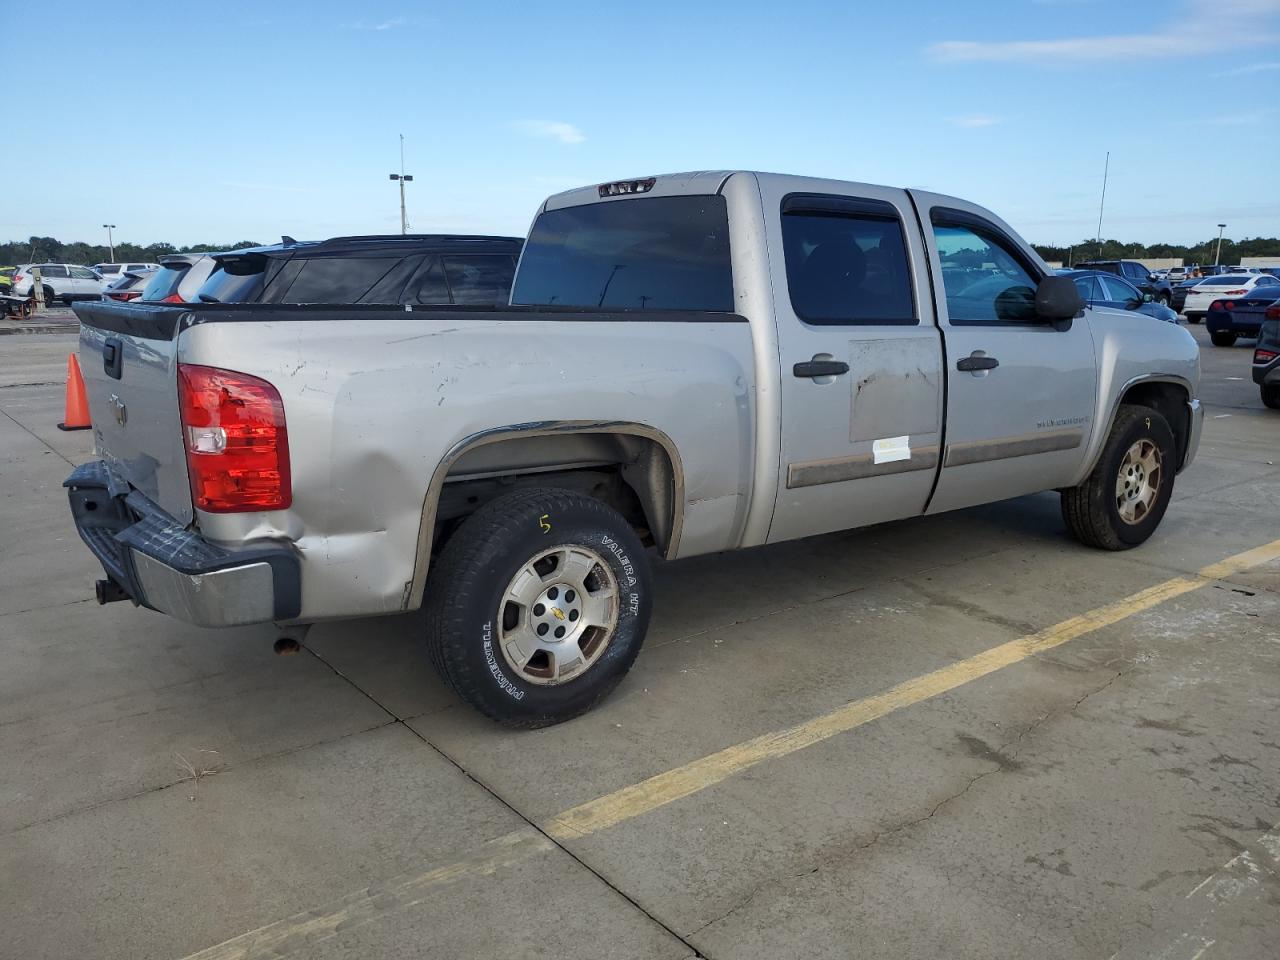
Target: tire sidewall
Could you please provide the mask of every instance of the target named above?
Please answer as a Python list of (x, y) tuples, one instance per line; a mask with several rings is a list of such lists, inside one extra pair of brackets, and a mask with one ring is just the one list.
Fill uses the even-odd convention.
[[(650, 577), (642, 546), (632, 530), (622, 522), (610, 523), (612, 511), (577, 505), (548, 506), (547, 511), (528, 510), (525, 522), (516, 524), (511, 534), (494, 538), (480, 556), (479, 575), (457, 586), (454, 596), (455, 613), (462, 625), (462, 636), (445, 651), (451, 666), (475, 680), (470, 686), (482, 710), (490, 716), (529, 721), (553, 721), (583, 712), (611, 690), (627, 672), (637, 656), (647, 630), (652, 601)], [(540, 553), (552, 548), (573, 545), (589, 547), (609, 565), (619, 591), (618, 621), (613, 635), (598, 659), (581, 675), (562, 684), (544, 685), (526, 681), (511, 668), (499, 647), (500, 605), (507, 587), (520, 568)], [(544, 522), (551, 524), (549, 532), (541, 529)]]
[[(1147, 410), (1132, 419), (1113, 437), (1104, 454), (1102, 480), (1103, 506), (1113, 531), (1122, 542), (1128, 545), (1137, 545), (1146, 541), (1160, 524), (1171, 499), (1175, 472), (1176, 448), (1172, 432), (1164, 418), (1155, 410)], [(1161, 478), (1156, 500), (1147, 516), (1139, 524), (1129, 524), (1122, 519), (1115, 501), (1114, 490), (1121, 462), (1132, 445), (1145, 437), (1156, 443), (1161, 459)]]

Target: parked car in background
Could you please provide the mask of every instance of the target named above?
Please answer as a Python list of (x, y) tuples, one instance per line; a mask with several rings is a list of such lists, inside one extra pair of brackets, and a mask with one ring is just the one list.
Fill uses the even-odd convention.
[(127, 271), (116, 280), (110, 283), (104, 290), (102, 295), (104, 299), (126, 302), (140, 298), (148, 282), (157, 271), (153, 269), (142, 269), (135, 271)]
[(490, 305), (507, 303), (522, 243), (520, 238), (442, 235), (343, 236), (320, 242), (286, 241), (276, 245), (238, 250), (214, 256), (218, 265), (198, 293), (199, 300), (210, 302), (316, 303), (323, 304), (457, 304)]
[(1172, 302), (1172, 287), (1169, 281), (1159, 278), (1144, 265), (1137, 261), (1127, 260), (1098, 260), (1079, 263), (1075, 265), (1076, 269), (1083, 270), (1102, 271), (1122, 277), (1145, 294), (1150, 294), (1153, 300), (1167, 306)]
[(1257, 287), (1274, 288), (1280, 298), (1280, 279), (1263, 274), (1229, 274), (1205, 278), (1188, 290), (1183, 311), (1189, 322), (1197, 323), (1203, 320), (1214, 300), (1237, 298), (1242, 297)]
[(131, 262), (129, 263), (103, 263), (95, 264), (93, 269), (101, 275), (107, 282), (112, 282), (118, 279), (126, 272), (135, 272), (143, 270), (155, 270), (159, 268), (159, 263), (145, 263)]
[(1173, 286), (1170, 307), (1180, 313), (1184, 310), (1187, 291), (1201, 281), (1201, 279), (1190, 279), (1178, 283)]
[(145, 301), (173, 303), (194, 302), (198, 300), (198, 292), (217, 265), (212, 254), (177, 254), (161, 258), (159, 268), (151, 277), (140, 298)]
[(16, 267), (5, 266), (0, 268), (0, 294), (9, 294), (11, 290), (13, 282), (13, 276), (17, 269)]
[(1197, 279), (1203, 276), (1200, 266), (1197, 264), (1184, 264), (1183, 266), (1170, 268), (1166, 278), (1171, 283), (1175, 283), (1192, 279)]
[(47, 304), (58, 302), (68, 303), (75, 300), (100, 300), (104, 286), (102, 279), (96, 272), (85, 266), (61, 263), (21, 264), (15, 272), (12, 293), (17, 296), (30, 296), (33, 288), (33, 269), (38, 269), (41, 275), (44, 299)]
[(1216, 299), (1210, 305), (1206, 315), (1206, 327), (1215, 346), (1226, 347), (1232, 346), (1239, 337), (1257, 337), (1265, 318), (1280, 318), (1280, 281), (1275, 285), (1259, 285), (1242, 297), (1234, 298)]
[(1252, 374), (1254, 382), (1259, 384), (1262, 402), (1269, 408), (1280, 410), (1280, 310), (1267, 316), (1260, 330), (1253, 358)]
[(1116, 275), (1100, 271), (1078, 270), (1066, 270), (1059, 273), (1072, 279), (1082, 298), (1092, 306), (1134, 311), (1156, 319), (1177, 324), (1178, 313), (1161, 302), (1154, 300), (1150, 293), (1144, 293), (1128, 281)]
[(776, 174), (719, 171), (593, 184), (549, 198), (538, 208), (508, 305), (475, 308), (414, 303), (468, 291), (450, 280), (450, 257), (514, 256), (512, 241), (449, 240), (444, 253), (412, 252), (412, 242), (342, 240), (331, 259), (312, 245), (265, 266), (264, 296), (286, 281), (285, 295), (318, 264), (324, 292), (403, 299), (359, 308), (278, 302), (162, 306), (103, 302), (79, 306), (80, 352), (98, 454), (64, 481), (77, 530), (104, 567), (100, 599), (134, 601), (201, 625), (294, 624), (419, 609), (423, 645), (451, 688), (490, 717), (521, 727), (545, 726), (586, 712), (620, 682), (641, 650), (655, 588), (646, 549), (673, 560), (1060, 490), (1064, 524), (1083, 544), (1112, 551), (1138, 546), (1156, 530), (1202, 433), (1198, 344), (1184, 328), (1089, 307), (1004, 221), (968, 201), (920, 191)]

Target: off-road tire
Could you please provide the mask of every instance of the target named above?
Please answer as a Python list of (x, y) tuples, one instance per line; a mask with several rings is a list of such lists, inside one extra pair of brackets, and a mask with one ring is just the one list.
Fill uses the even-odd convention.
[(1280, 410), (1280, 384), (1264, 384), (1260, 386), (1260, 395), (1263, 403), (1267, 408)]
[(1218, 331), (1210, 333), (1210, 338), (1213, 345), (1219, 347), (1233, 347), (1237, 340), (1237, 334), (1229, 332)]
[[(1156, 410), (1144, 406), (1125, 404), (1120, 407), (1097, 464), (1087, 478), (1077, 486), (1063, 490), (1061, 496), (1062, 515), (1069, 530), (1076, 539), (1087, 546), (1114, 551), (1130, 549), (1143, 543), (1149, 538), (1161, 521), (1170, 501), (1176, 469), (1176, 446), (1172, 431), (1164, 417)], [(1148, 513), (1135, 525), (1121, 519), (1116, 500), (1117, 477), (1126, 453), (1132, 445), (1145, 438), (1152, 441), (1158, 449), (1161, 461), (1161, 473), (1155, 499)]]
[[(513, 728), (536, 728), (562, 722), (587, 712), (614, 689), (634, 663), (646, 634), (651, 608), (651, 576), (643, 546), (627, 521), (607, 503), (566, 490), (547, 487), (514, 491), (484, 505), (458, 528), (433, 564), (427, 581), (425, 608), (426, 645), (433, 664), (448, 686), (487, 717)], [(608, 563), (618, 590), (617, 623), (606, 647), (583, 673), (553, 685), (530, 683), (511, 667), (498, 645), (503, 596), (516, 573), (540, 553), (559, 545), (584, 545)]]

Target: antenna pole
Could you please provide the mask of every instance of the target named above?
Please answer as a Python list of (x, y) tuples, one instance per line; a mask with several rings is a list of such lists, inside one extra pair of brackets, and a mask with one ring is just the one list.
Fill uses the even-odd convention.
[(1102, 257), (1101, 232), (1101, 227), (1105, 205), (1105, 197), (1107, 181), (1109, 169), (1109, 151), (1107, 151), (1104, 169), (1104, 173), (1097, 230), (1095, 240), (1098, 246), (1098, 256)]

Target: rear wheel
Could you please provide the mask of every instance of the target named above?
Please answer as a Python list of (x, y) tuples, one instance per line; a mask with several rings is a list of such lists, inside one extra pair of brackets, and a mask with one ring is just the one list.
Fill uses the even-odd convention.
[(1127, 404), (1121, 406), (1097, 465), (1083, 483), (1062, 492), (1062, 514), (1071, 533), (1084, 544), (1106, 550), (1125, 550), (1145, 542), (1158, 526), (1166, 510), (1172, 493), (1176, 452), (1172, 431), (1162, 415), (1152, 408)]
[(1265, 406), (1271, 409), (1280, 409), (1280, 384), (1265, 384), (1260, 386), (1261, 399)]
[(1213, 345), (1221, 347), (1230, 347), (1234, 345), (1237, 339), (1237, 335), (1233, 333), (1225, 331), (1215, 331), (1210, 334), (1211, 341)]
[(46, 307), (52, 307), (56, 301), (56, 297), (53, 288), (44, 285), (43, 290), (44, 303)]
[(650, 574), (640, 541), (623, 516), (601, 501), (561, 489), (535, 488), (511, 493), (487, 503), (457, 530), (433, 565), (427, 585), (426, 638), (429, 654), (442, 677), (460, 696), (490, 718), (510, 726), (532, 728), (561, 722), (586, 712), (613, 689), (631, 667), (642, 645), (650, 612)]
[(1157, 302), (1161, 305), (1166, 307), (1170, 307), (1170, 298), (1168, 294), (1161, 293), (1157, 298)]

